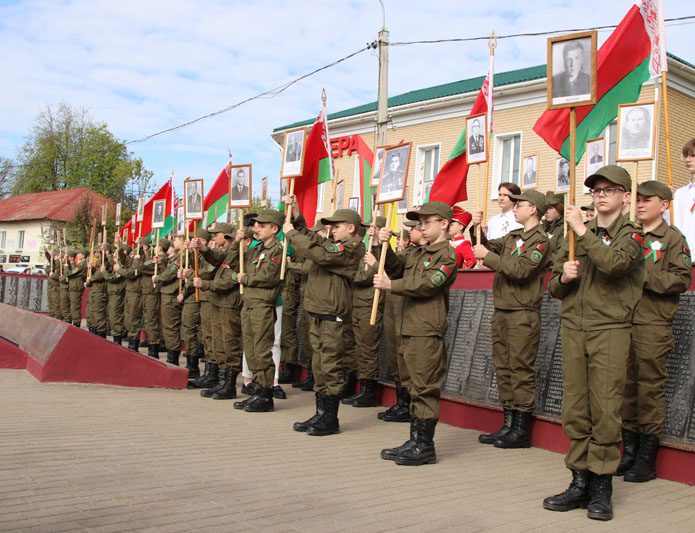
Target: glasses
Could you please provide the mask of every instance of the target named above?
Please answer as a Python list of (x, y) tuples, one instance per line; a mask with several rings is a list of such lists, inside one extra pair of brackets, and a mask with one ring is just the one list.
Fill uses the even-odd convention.
[(431, 219), (424, 221), (419, 221), (416, 227), (423, 228), (434, 222), (441, 221), (444, 219), (438, 218), (433, 218), (435, 219)]
[(617, 191), (625, 192), (624, 188), (618, 187), (612, 187), (608, 187), (600, 188), (596, 188), (590, 189), (590, 195), (593, 197), (599, 197), (603, 193), (605, 197), (611, 197), (615, 195)]

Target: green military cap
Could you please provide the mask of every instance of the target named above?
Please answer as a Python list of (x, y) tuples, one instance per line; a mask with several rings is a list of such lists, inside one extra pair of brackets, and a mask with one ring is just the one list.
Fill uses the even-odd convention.
[(408, 211), (406, 214), (406, 218), (410, 220), (418, 220), (418, 216), (436, 215), (441, 217), (444, 219), (451, 221), (453, 216), (453, 210), (451, 206), (443, 202), (438, 201), (426, 202), (418, 211)]
[(207, 230), (212, 234), (224, 233), (225, 238), (233, 239), (235, 230), (231, 224), (225, 223), (213, 223)]
[(212, 236), (210, 232), (209, 232), (205, 229), (199, 229), (197, 233), (197, 237), (201, 238), (206, 241), (210, 240)]
[(409, 220), (407, 219), (403, 221), (403, 225), (406, 227), (412, 228), (417, 226), (418, 222), (417, 220)]
[(105, 247), (107, 251), (112, 252), (113, 252), (113, 245), (111, 243), (107, 243)]
[[(381, 216), (376, 216), (373, 222), (376, 227), (382, 228), (386, 227), (386, 218)], [(362, 223), (362, 226), (366, 227), (370, 227), (372, 224), (372, 222), (368, 222), (366, 223)]]
[(548, 206), (553, 206), (559, 204), (564, 206), (565, 200), (565, 195), (563, 194), (554, 194), (556, 193), (550, 194), (546, 193), (546, 199)]
[(355, 225), (357, 228), (361, 222), (361, 218), (359, 214), (353, 210), (347, 209), (338, 209), (331, 217), (321, 218), (321, 222), (325, 225), (338, 223), (343, 222)]
[(121, 247), (126, 253), (130, 253), (132, 250), (132, 246), (127, 243), (123, 243), (122, 242)]
[(316, 221), (316, 222), (314, 225), (311, 229), (311, 231), (316, 232), (322, 231), (326, 229), (326, 226), (320, 221)]
[(408, 230), (402, 229), (400, 233), (404, 239), (409, 239), (410, 237), (410, 233)]
[(148, 246), (153, 242), (147, 237), (140, 237), (139, 241), (140, 245), (147, 246)]
[(285, 215), (279, 211), (272, 209), (266, 209), (259, 214), (254, 217), (255, 222), (262, 223), (269, 223), (275, 225), (280, 228), (283, 226)]
[(249, 226), (253, 224), (254, 220), (258, 215), (257, 213), (245, 213), (243, 217), (243, 225), (245, 226)]
[(652, 180), (638, 184), (637, 193), (645, 197), (657, 196), (664, 200), (672, 201), (673, 196), (672, 192), (667, 185), (661, 182)]
[(592, 188), (596, 180), (602, 178), (622, 187), (626, 191), (631, 191), (632, 178), (626, 169), (616, 165), (607, 165), (599, 169), (585, 180), (584, 185), (587, 187)]
[(166, 251), (170, 248), (171, 244), (171, 241), (167, 239), (161, 238), (157, 241), (158, 246), (164, 251)]
[(510, 195), (510, 199), (516, 202), (521, 201), (527, 201), (536, 207), (539, 214), (541, 215), (545, 213), (548, 207), (548, 201), (545, 194), (542, 193), (533, 189), (528, 189), (517, 195)]
[(580, 209), (584, 211), (595, 211), (595, 207), (593, 203), (592, 201), (592, 203), (586, 206), (582, 206)]

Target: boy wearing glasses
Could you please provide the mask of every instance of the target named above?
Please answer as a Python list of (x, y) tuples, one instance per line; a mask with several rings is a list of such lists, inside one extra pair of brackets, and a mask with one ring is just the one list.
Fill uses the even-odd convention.
[(550, 255), (550, 244), (549, 239), (540, 221), (548, 206), (546, 196), (536, 190), (527, 190), (521, 194), (510, 197), (514, 204), (513, 210), (516, 220), (523, 227), (512, 231), (504, 237), (488, 241), (483, 236), (483, 243), (475, 246), (474, 250), (476, 257), (483, 260), (484, 265), (496, 272), (493, 283), (494, 314), (492, 320), (492, 354), (496, 375), (500, 401), (504, 411), (504, 422), (502, 427), (494, 433), (479, 435), (479, 442), (502, 448), (524, 448), (530, 446), (530, 429), (535, 397), (535, 363), (540, 337), (540, 308), (544, 290), (543, 281)]
[(625, 386), (633, 314), (641, 296), (644, 277), (642, 247), (644, 240), (642, 231), (620, 213), (631, 192), (631, 177), (625, 169), (610, 164), (601, 168), (583, 182), (590, 189), (596, 210), (596, 218), (584, 225), (579, 207), (571, 205), (566, 208), (566, 221), (576, 236), (576, 260), (569, 261), (568, 239), (563, 241), (554, 260), (553, 272), (549, 287), (551, 294), (562, 301), (563, 401), (562, 412), (563, 428), (571, 443), (565, 462), (573, 478), (567, 490), (544, 500), (543, 504), (546, 509), (560, 512), (587, 506), (589, 519), (612, 520), (612, 477), (616, 472), (620, 459), (621, 422), (620, 413)]
[[(402, 337), (401, 351), (409, 377), (409, 390), (411, 398), (411, 414), (410, 439), (399, 447), (382, 450), (381, 457), (386, 460), (393, 460), (400, 465), (416, 466), (436, 463), (436, 453), (433, 440), (439, 414), (439, 399), (446, 372), (446, 350), (444, 341), (447, 325), (449, 290), (457, 275), (456, 254), (448, 243), (448, 231), (453, 215), (452, 207), (442, 202), (428, 202), (417, 211), (408, 211), (406, 219), (419, 221), (423, 242), (421, 246), (404, 255), (396, 255), (391, 248), (387, 249), (387, 269), (393, 279), (386, 274), (374, 275), (374, 287), (383, 290), (390, 290), (393, 294), (402, 296), (402, 318), (400, 326)], [(379, 239), (382, 243), (390, 241), (391, 231), (388, 227), (379, 231)]]

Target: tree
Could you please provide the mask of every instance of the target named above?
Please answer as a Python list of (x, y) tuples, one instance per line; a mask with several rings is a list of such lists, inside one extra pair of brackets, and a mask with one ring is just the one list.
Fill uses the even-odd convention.
[(11, 160), (0, 156), (0, 199), (7, 197), (11, 193), (14, 176), (14, 165)]

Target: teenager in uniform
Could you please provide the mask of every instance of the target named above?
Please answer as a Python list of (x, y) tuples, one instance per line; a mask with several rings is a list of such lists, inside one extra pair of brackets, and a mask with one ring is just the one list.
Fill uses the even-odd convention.
[[(381, 458), (388, 460), (395, 460), (396, 464), (414, 466), (436, 463), (436, 453), (433, 439), (439, 415), (439, 399), (446, 372), (446, 349), (444, 339), (447, 327), (449, 289), (457, 276), (456, 253), (448, 243), (448, 233), (453, 213), (452, 208), (443, 202), (428, 202), (417, 211), (409, 211), (405, 216), (410, 220), (419, 220), (424, 242), (421, 248), (400, 259), (388, 246), (386, 261), (393, 266), (388, 269), (394, 279), (385, 274), (375, 274), (374, 287), (403, 295), (403, 312), (401, 329), (403, 358), (410, 377), (411, 415), (410, 439), (399, 447), (381, 450)], [(381, 242), (388, 242), (392, 231), (386, 228), (379, 233)]]
[(691, 255), (684, 236), (676, 227), (667, 225), (662, 216), (669, 208), (672, 194), (667, 185), (657, 181), (647, 181), (639, 185), (637, 191), (637, 217), (644, 231), (643, 254), (645, 258), (642, 299), (637, 304), (633, 320), (625, 393), (621, 408), (622, 425), (623, 455), (616, 472), (628, 482), (644, 482), (656, 478), (656, 457), (666, 417), (666, 398), (664, 387), (667, 376), (666, 364), (668, 356), (674, 346), (673, 320), (678, 308), (679, 294), (687, 290), (691, 282)]
[(49, 314), (52, 318), (62, 319), (62, 314), (60, 310), (60, 270), (59, 259), (44, 246), (44, 252), (48, 265), (47, 269), (48, 277), (47, 288), (48, 286), (47, 294), (48, 298)]
[(544, 225), (544, 229), (550, 241), (550, 257), (551, 259), (559, 247), (560, 242), (564, 239), (564, 210), (565, 194), (556, 194), (552, 191), (547, 191), (546, 196), (548, 207), (545, 216)]
[(167, 239), (159, 239), (158, 244), (159, 252), (153, 260), (159, 266), (157, 276), (153, 275), (152, 280), (159, 287), (160, 297), (160, 320), (163, 338), (167, 351), (167, 363), (178, 366), (181, 350), (181, 329), (182, 303), (178, 301), (179, 280), (178, 273), (181, 266), (177, 261), (182, 243), (178, 236), (173, 243)]
[(510, 196), (516, 221), (523, 228), (513, 230), (503, 237), (489, 241), (483, 238), (483, 242), (474, 247), (476, 257), (483, 260), (483, 264), (495, 272), (493, 283), (492, 355), (500, 401), (504, 411), (504, 422), (502, 428), (493, 433), (479, 435), (479, 442), (502, 448), (521, 448), (530, 446), (530, 431), (536, 391), (535, 380), (535, 363), (540, 337), (540, 307), (544, 291), (543, 282), (549, 259), (549, 240), (540, 221), (547, 208), (546, 195), (534, 190), (527, 190), (520, 194)]
[(67, 323), (71, 323), (70, 312), (69, 279), (67, 275), (70, 262), (74, 259), (75, 251), (67, 248), (60, 257), (60, 260), (62, 264), (62, 274), (59, 279), (59, 303), (61, 314), (61, 319)]
[(144, 319), (144, 328), (147, 334), (148, 348), (148, 355), (159, 360), (160, 328), (160, 299), (159, 288), (153, 284), (152, 276), (154, 275), (154, 262), (152, 261), (154, 253), (148, 246), (151, 242), (149, 239), (141, 238), (140, 246), (134, 256), (133, 268), (138, 271), (142, 300), (142, 316)]
[(106, 338), (108, 323), (107, 309), (108, 307), (108, 298), (107, 285), (105, 274), (107, 266), (105, 256), (106, 247), (101, 251), (96, 253), (90, 258), (91, 266), (91, 273), (89, 278), (85, 281), (85, 286), (90, 288), (87, 307), (87, 321), (90, 332), (102, 337)]
[[(278, 384), (288, 384), (293, 382), (300, 367), (299, 362), (299, 349), (297, 325), (298, 313), (300, 301), (299, 294), (301, 279), (301, 274), (296, 269), (286, 268), (284, 283), (281, 296), (282, 302), (281, 337), (280, 343), (282, 368), (278, 377)], [(289, 268), (290, 261), (286, 264)]]
[(451, 246), (455, 249), (457, 258), (457, 269), (470, 269), (475, 267), (477, 260), (473, 252), (471, 241), (466, 237), (465, 230), (469, 226), (472, 219), (472, 214), (454, 205), (452, 224), (449, 231), (450, 241)]
[(644, 282), (642, 245), (644, 241), (642, 231), (620, 213), (631, 192), (631, 177), (624, 168), (612, 165), (601, 168), (585, 180), (584, 185), (590, 188), (597, 213), (596, 218), (584, 225), (579, 207), (566, 206), (566, 221), (576, 235), (576, 260), (568, 260), (568, 239), (564, 239), (556, 255), (549, 290), (553, 296), (562, 300), (563, 403), (562, 408), (563, 428), (571, 443), (565, 461), (573, 478), (567, 490), (544, 500), (544, 508), (555, 511), (564, 511), (587, 506), (589, 519), (612, 520), (612, 477), (616, 472), (620, 459), (621, 421), (620, 412), (625, 387), (633, 314), (641, 295)]
[(344, 388), (342, 371), (344, 350), (343, 333), (344, 322), (352, 312), (352, 300), (350, 286), (364, 253), (364, 248), (358, 234), (361, 219), (358, 213), (347, 209), (339, 209), (330, 217), (321, 219), (322, 224), (331, 226), (332, 241), (322, 238), (316, 233), (308, 231), (306, 223), (299, 210), (294, 195), (283, 197), (286, 204), (291, 206), (295, 223), (285, 223), (283, 230), (288, 241), (295, 249), (300, 250), (313, 263), (308, 273), (304, 301), (304, 309), (309, 315), (309, 337), (313, 352), (312, 366), (315, 380), (314, 390), (316, 394), (316, 414), (305, 421), (294, 423), (294, 430), (317, 436), (339, 433), (338, 409)]
[(73, 257), (65, 270), (68, 283), (69, 311), (69, 321), (76, 327), (81, 327), (81, 314), (82, 298), (86, 276), (86, 266), (85, 253), (82, 251), (76, 251)]
[(117, 246), (111, 257), (109, 264), (103, 275), (107, 283), (108, 303), (107, 313), (110, 330), (115, 343), (120, 345), (126, 335), (126, 331), (124, 323), (125, 278), (120, 274), (120, 269), (116, 269), (116, 265), (122, 263), (124, 256), (128, 253), (124, 247), (127, 246), (128, 250), (133, 249), (126, 244), (121, 246)]
[(124, 320), (128, 339), (128, 349), (138, 352), (140, 343), (140, 336), (142, 316), (142, 298), (140, 278), (141, 273), (136, 270), (134, 256), (140, 253), (139, 248), (143, 245), (141, 238), (135, 249), (124, 243), (121, 248), (127, 253), (123, 256), (122, 263), (115, 263), (113, 268), (114, 273), (118, 273), (125, 278)]

